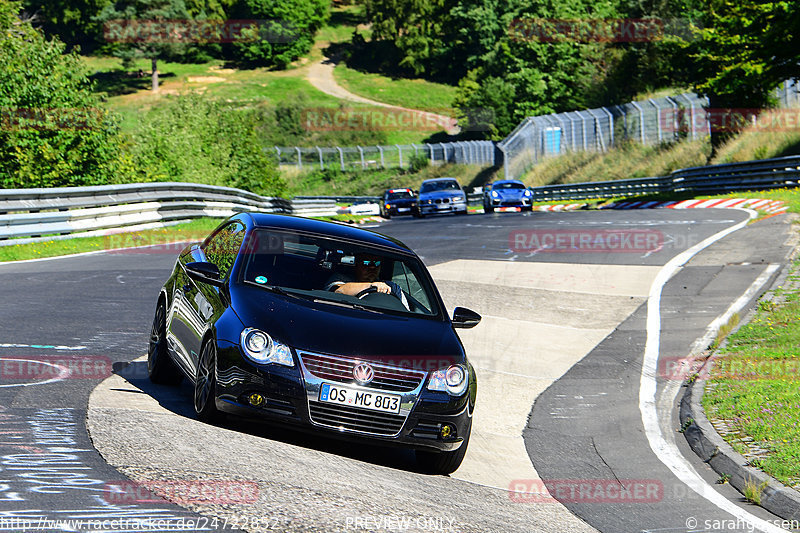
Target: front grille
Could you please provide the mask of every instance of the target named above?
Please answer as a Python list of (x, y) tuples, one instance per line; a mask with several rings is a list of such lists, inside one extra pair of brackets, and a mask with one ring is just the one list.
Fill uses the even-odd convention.
[[(318, 354), (301, 353), (300, 357), (306, 369), (317, 378), (349, 384), (357, 384), (353, 376), (353, 368), (360, 360), (322, 355)], [(395, 392), (409, 392), (415, 390), (425, 377), (425, 372), (369, 362), (374, 371), (374, 379), (367, 385), (371, 388)]]
[(386, 436), (392, 436), (398, 434), (402, 428), (405, 420), (405, 416), (378, 412), (349, 406), (330, 405), (313, 401), (309, 401), (309, 412), (312, 421), (318, 424), (334, 428)]
[(435, 203), (440, 204), (440, 203), (444, 204), (448, 204), (450, 201), (450, 199), (446, 198), (444, 199), (437, 199), (436, 198)]

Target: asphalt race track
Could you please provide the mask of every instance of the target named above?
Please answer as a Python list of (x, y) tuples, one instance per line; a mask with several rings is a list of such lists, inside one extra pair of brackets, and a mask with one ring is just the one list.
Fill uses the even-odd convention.
[[(198, 422), (192, 414), (190, 387), (157, 387), (147, 381), (144, 356), (157, 292), (173, 264), (178, 250), (157, 248), (0, 265), (0, 277), (7, 301), (1, 312), (4, 335), (0, 342), (0, 530), (111, 531), (239, 530), (256, 531), (693, 531), (753, 531), (751, 520), (763, 531), (777, 518), (747, 503), (687, 450), (672, 408), (682, 380), (669, 372), (671, 362), (688, 354), (711, 322), (750, 289), (743, 314), (779, 274), (791, 248), (785, 214), (744, 226), (750, 214), (740, 210), (662, 210), (476, 215), (422, 219), (395, 219), (376, 228), (409, 244), (427, 263), (449, 309), (462, 304), (485, 316), (476, 329), (459, 331), (479, 377), (478, 403), (469, 451), (462, 467), (450, 477), (421, 475), (410, 452), (350, 444), (231, 419), (216, 427)], [(701, 249), (665, 280), (664, 265), (708, 238), (738, 224), (744, 227)], [(660, 317), (660, 328), (647, 328), (648, 314)], [(647, 310), (656, 286), (661, 306)], [(639, 401), (652, 385), (654, 403)]]

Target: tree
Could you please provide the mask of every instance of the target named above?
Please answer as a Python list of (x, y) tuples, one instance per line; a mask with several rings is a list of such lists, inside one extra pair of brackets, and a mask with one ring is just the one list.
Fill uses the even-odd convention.
[(64, 54), (65, 45), (56, 39), (48, 40), (29, 23), (19, 20), (20, 3), (8, 0), (0, 0), (0, 94), (0, 187), (8, 188), (91, 185), (124, 179), (131, 167), (124, 154), (115, 119), (101, 105), (86, 74), (80, 57), (73, 53)]
[[(699, 33), (700, 38), (687, 46), (686, 50), (695, 63), (694, 87), (697, 91), (708, 96), (713, 109), (737, 107), (742, 108), (762, 108), (774, 105), (772, 93), (784, 79), (800, 77), (800, 6), (797, 2), (752, 0), (714, 0), (706, 5), (704, 12), (703, 28)], [(716, 150), (734, 131), (712, 131), (712, 145)]]
[(233, 9), (237, 17), (244, 19), (257, 19), (259, 24), (242, 31), (242, 36), (233, 43), (235, 53), (241, 61), (254, 65), (274, 66), (281, 69), (285, 68), (293, 61), (309, 52), (313, 44), (316, 33), (329, 19), (330, 0), (241, 0)]
[(174, 58), (184, 53), (191, 34), (191, 21), (184, 0), (121, 0), (117, 3), (107, 6), (96, 19), (104, 24), (104, 34), (107, 40), (118, 43), (118, 47), (114, 51), (115, 55), (128, 62), (136, 58), (146, 58), (151, 60), (152, 72), (152, 90), (157, 92), (159, 85), (157, 63), (158, 59)]
[(112, 0), (25, 0), (23, 4), (25, 11), (34, 17), (35, 24), (43, 30), (47, 36), (56, 36), (67, 45), (69, 49), (78, 45), (84, 52), (93, 50), (102, 43), (102, 25), (95, 19)]

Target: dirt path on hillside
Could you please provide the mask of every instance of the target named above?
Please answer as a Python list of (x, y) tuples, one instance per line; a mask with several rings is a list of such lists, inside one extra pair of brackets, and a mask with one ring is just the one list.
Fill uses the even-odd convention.
[(456, 119), (431, 112), (401, 107), (369, 99), (350, 92), (338, 84), (334, 76), (334, 71), (337, 61), (330, 58), (325, 58), (308, 65), (307, 79), (317, 89), (336, 98), (353, 102), (386, 108), (408, 114), (404, 119), (416, 123), (430, 124), (434, 122), (441, 125), (441, 129), (450, 134), (455, 134), (460, 131)]

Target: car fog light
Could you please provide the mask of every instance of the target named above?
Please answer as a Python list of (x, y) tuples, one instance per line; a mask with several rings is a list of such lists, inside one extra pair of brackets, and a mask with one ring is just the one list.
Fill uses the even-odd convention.
[(440, 437), (444, 439), (453, 438), (456, 434), (456, 430), (452, 425), (448, 424), (443, 424), (440, 430)]
[(261, 407), (265, 402), (265, 398), (261, 395), (257, 393), (254, 393), (249, 395), (247, 399), (250, 404), (255, 407)]

